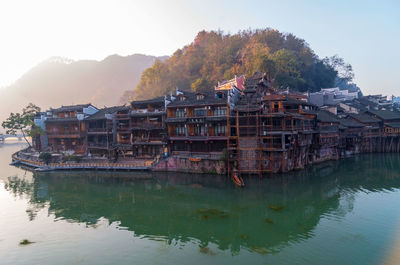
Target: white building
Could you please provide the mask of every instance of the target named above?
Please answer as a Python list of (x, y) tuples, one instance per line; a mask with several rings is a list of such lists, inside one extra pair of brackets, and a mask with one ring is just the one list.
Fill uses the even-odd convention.
[(313, 104), (318, 106), (329, 105), (335, 105), (341, 102), (351, 100), (358, 98), (358, 95), (359, 91), (353, 92), (348, 91), (350, 90), (341, 90), (337, 87), (333, 88), (327, 88), (321, 89), (321, 91), (313, 93), (309, 93), (308, 98), (309, 102)]

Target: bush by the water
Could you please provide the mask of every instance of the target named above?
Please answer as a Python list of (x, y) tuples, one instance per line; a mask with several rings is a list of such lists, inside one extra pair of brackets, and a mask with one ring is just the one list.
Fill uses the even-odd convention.
[(82, 158), (80, 156), (72, 155), (64, 155), (62, 159), (62, 162), (72, 161), (78, 163), (80, 162)]
[(52, 156), (51, 153), (47, 152), (42, 152), (41, 154), (40, 152), (39, 159), (40, 159), (46, 163), (47, 165), (50, 161)]

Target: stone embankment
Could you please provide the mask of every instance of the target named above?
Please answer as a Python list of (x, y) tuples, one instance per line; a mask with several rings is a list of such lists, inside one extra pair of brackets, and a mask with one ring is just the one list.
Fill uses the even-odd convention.
[(175, 172), (196, 173), (221, 174), (226, 174), (226, 165), (224, 161), (214, 159), (202, 158), (194, 159), (183, 157), (176, 156), (172, 156), (155, 163), (152, 167), (152, 171), (171, 171)]
[(157, 171), (187, 172), (198, 173), (221, 174), (226, 174), (226, 167), (225, 162), (218, 159), (206, 158), (201, 158), (193, 159), (188, 157), (172, 156), (159, 160), (129, 159), (123, 159), (114, 163), (107, 161), (109, 160), (100, 161), (86, 157), (80, 162), (74, 162), (70, 161), (64, 162), (52, 162), (47, 164), (39, 159), (37, 154), (29, 151), (25, 149), (15, 153), (12, 156), (13, 164), (21, 164), (33, 168), (37, 171), (70, 170), (111, 170), (140, 171), (148, 170)]
[(22, 164), (33, 168), (37, 171), (69, 170), (128, 170), (126, 171), (135, 170), (150, 170), (154, 160), (133, 160), (128, 163), (125, 162), (121, 163), (103, 162), (105, 161), (100, 162), (90, 159), (86, 159), (82, 162), (72, 162), (70, 161), (66, 162), (50, 163), (46, 164), (46, 163), (37, 159), (37, 156), (29, 156), (24, 149), (23, 155), (19, 155), (22, 151), (14, 153), (12, 156), (13, 164)]

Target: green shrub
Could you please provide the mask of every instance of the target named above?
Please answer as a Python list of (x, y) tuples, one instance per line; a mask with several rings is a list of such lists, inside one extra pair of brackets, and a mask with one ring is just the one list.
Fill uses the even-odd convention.
[(52, 156), (51, 153), (47, 152), (42, 152), (41, 154), (40, 152), (39, 159), (40, 159), (46, 163), (47, 165), (50, 161)]
[(80, 156), (72, 155), (64, 155), (62, 158), (62, 162), (73, 161), (77, 163), (79, 163), (80, 162), (82, 158)]
[(73, 161), (76, 161), (74, 162), (79, 163), (81, 160), (82, 159), (81, 156), (71, 156)]

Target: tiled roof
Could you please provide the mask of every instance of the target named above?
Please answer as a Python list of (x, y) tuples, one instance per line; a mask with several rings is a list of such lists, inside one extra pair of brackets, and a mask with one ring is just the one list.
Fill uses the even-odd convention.
[(334, 126), (324, 126), (322, 127), (321, 127), (319, 131), (322, 133), (338, 132), (336, 131), (338, 131), (338, 127)]
[(46, 119), (46, 123), (51, 122), (67, 122), (78, 121), (77, 117), (66, 117), (68, 118), (63, 117), (59, 117), (55, 118), (51, 117)]
[(360, 110), (365, 110), (366, 108), (366, 106), (355, 101), (356, 100), (352, 100), (350, 101), (346, 101), (342, 102), (342, 103), (357, 109)]
[(387, 125), (393, 128), (400, 128), (400, 122), (395, 122), (397, 123), (388, 123), (384, 124)]
[(256, 72), (253, 76), (246, 78), (245, 83), (245, 87), (248, 86), (254, 86), (259, 84), (262, 80), (264, 76), (264, 74), (260, 72)]
[(313, 104), (308, 102), (292, 98), (287, 96), (285, 99), (284, 103), (291, 104), (303, 105), (312, 106), (317, 106)]
[(367, 110), (366, 113), (369, 113), (375, 116), (380, 119), (385, 121), (396, 120), (400, 120), (400, 114), (399, 112), (395, 112), (386, 110)]
[(62, 106), (60, 108), (54, 109), (50, 109), (51, 111), (55, 113), (60, 112), (68, 111), (72, 111), (83, 110), (81, 109), (86, 108), (92, 105), (89, 103), (87, 104), (80, 104), (76, 105)]
[(352, 119), (339, 119), (341, 125), (348, 128), (360, 128), (365, 127), (365, 125)]
[[(189, 92), (183, 92), (185, 93), (181, 96), (185, 96), (187, 98), (184, 100), (179, 100), (178, 98), (176, 99), (168, 105), (168, 107), (183, 106), (192, 106), (196, 105), (198, 106), (216, 104), (223, 104), (227, 103), (227, 98), (218, 98), (216, 97), (216, 93), (213, 91), (206, 91), (208, 92), (204, 92), (200, 93), (203, 94), (205, 98), (198, 100), (197, 97), (197, 93)], [(226, 93), (226, 91), (222, 92), (220, 91), (217, 93)]]
[(97, 112), (95, 114), (91, 115), (84, 120), (91, 120), (106, 119), (105, 114), (109, 114), (114, 113), (120, 110), (127, 108), (126, 106), (116, 106), (112, 107), (108, 107), (101, 109)]
[(358, 98), (357, 101), (362, 104), (366, 106), (370, 106), (370, 107), (374, 108), (378, 106), (378, 104), (372, 101), (365, 97), (360, 97), (362, 98)]
[(146, 100), (133, 101), (131, 102), (131, 106), (142, 106), (146, 107), (149, 104), (164, 104), (164, 97), (156, 97), (158, 98), (154, 98)]
[(337, 116), (332, 113), (329, 112), (324, 110), (319, 110), (316, 112), (317, 116), (317, 120), (321, 122), (332, 123), (339, 123), (339, 120)]
[(357, 114), (348, 114), (348, 116), (360, 122), (365, 123), (375, 123), (380, 122), (380, 120), (372, 116), (365, 113), (361, 113)]

